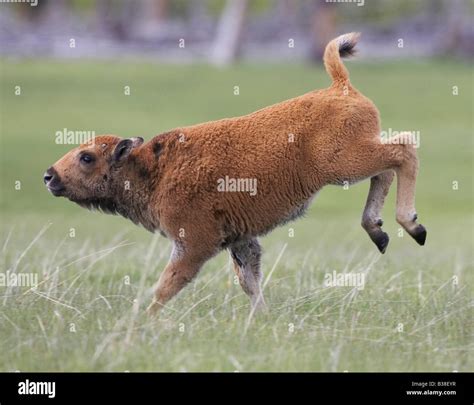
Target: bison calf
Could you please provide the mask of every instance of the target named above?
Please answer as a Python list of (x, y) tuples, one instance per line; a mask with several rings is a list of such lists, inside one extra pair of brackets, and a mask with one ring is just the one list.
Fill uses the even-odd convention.
[(404, 133), (388, 142), (381, 142), (379, 114), (374, 104), (351, 85), (347, 71), (339, 57), (353, 54), (358, 34), (352, 33), (337, 37), (327, 45), (324, 55), (325, 67), (333, 81), (329, 88), (310, 92), (304, 95), (260, 110), (249, 115), (180, 128), (158, 135), (145, 145), (142, 138), (123, 139), (110, 135), (101, 136), (71, 151), (46, 171), (44, 181), (52, 195), (66, 197), (84, 207), (121, 215), (153, 232), (157, 230), (174, 242), (170, 260), (158, 281), (150, 311), (160, 308), (192, 279), (206, 261), (223, 249), (228, 249), (234, 262), (234, 268), (243, 289), (249, 296), (254, 308), (263, 306), (264, 302), (260, 287), (262, 275), (260, 268), (261, 249), (257, 238), (302, 214), (315, 194), (326, 185), (341, 185), (371, 178), (370, 190), (362, 218), (362, 225), (381, 252), (385, 252), (389, 239), (382, 229), (381, 211), (395, 172), (398, 178), (396, 219), (421, 246), (425, 243), (426, 229), (415, 222), (417, 218), (414, 203), (418, 160), (411, 133)]

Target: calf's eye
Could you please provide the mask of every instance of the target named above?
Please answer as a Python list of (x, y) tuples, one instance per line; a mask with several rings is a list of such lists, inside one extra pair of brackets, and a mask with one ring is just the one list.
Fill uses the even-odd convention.
[(89, 154), (85, 154), (80, 157), (81, 164), (82, 163), (87, 164), (91, 164), (89, 163), (93, 162), (93, 160), (92, 156), (88, 155)]

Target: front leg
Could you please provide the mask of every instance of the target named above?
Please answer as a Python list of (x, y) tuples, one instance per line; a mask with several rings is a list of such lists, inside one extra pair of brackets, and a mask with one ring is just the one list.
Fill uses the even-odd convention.
[(170, 260), (161, 275), (155, 288), (154, 295), (154, 299), (147, 309), (148, 315), (154, 315), (158, 313), (161, 308), (196, 276), (202, 266), (213, 254), (197, 247), (186, 246), (179, 241), (174, 241), (173, 249)]
[(253, 310), (262, 310), (266, 307), (261, 288), (262, 274), (260, 268), (261, 248), (256, 238), (253, 239), (245, 240), (234, 243), (229, 249), (234, 265), (234, 270), (239, 280), (241, 286), (245, 293), (249, 296)]

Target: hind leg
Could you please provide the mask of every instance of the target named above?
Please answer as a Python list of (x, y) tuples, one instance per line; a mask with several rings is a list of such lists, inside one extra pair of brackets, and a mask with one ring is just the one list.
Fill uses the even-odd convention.
[(252, 306), (256, 310), (265, 309), (265, 303), (261, 289), (262, 273), (260, 269), (261, 248), (256, 238), (249, 240), (241, 241), (234, 244), (229, 248), (234, 264), (234, 270), (238, 277), (240, 285), (244, 291), (250, 298)]
[(401, 163), (396, 167), (397, 179), (397, 188), (396, 217), (397, 221), (420, 245), (424, 245), (427, 233), (425, 228), (421, 224), (417, 224), (417, 215), (415, 207), (415, 187), (419, 164), (413, 137), (411, 133), (407, 132), (399, 135), (396, 139), (401, 143), (398, 145), (389, 145), (403, 148), (403, 153), (398, 153), (402, 156)]
[[(350, 183), (370, 177), (378, 177), (381, 173), (391, 170), (395, 171), (397, 178), (396, 220), (420, 245), (424, 245), (427, 233), (425, 228), (416, 222), (417, 218), (415, 207), (415, 188), (418, 169), (418, 159), (415, 146), (415, 138), (411, 132), (404, 132), (383, 142), (378, 139), (362, 140), (349, 144), (346, 149), (347, 153), (341, 157), (341, 162), (331, 175), (330, 184), (334, 184), (336, 179), (347, 179)], [(367, 201), (367, 223), (364, 227), (373, 230), (368, 234), (375, 237), (382, 238), (381, 230), (373, 227), (373, 219), (369, 213), (375, 211), (377, 214), (377, 208), (382, 206), (381, 196), (385, 194), (384, 188), (387, 187), (388, 177), (373, 181), (369, 195), (369, 200), (374, 196), (378, 196), (375, 202)], [(378, 246), (383, 248), (384, 239), (379, 239), (379, 244), (375, 241)]]
[(368, 196), (362, 218), (362, 226), (366, 231), (381, 253), (385, 253), (389, 240), (388, 236), (382, 229), (383, 222), (381, 218), (381, 213), (385, 200), (394, 177), (394, 172), (389, 170), (372, 177)]
[(415, 208), (415, 189), (419, 163), (415, 145), (417, 140), (411, 132), (404, 132), (387, 140), (387, 142), (379, 146), (384, 164), (395, 171), (397, 176), (396, 220), (416, 241), (419, 245), (424, 245), (427, 233), (423, 225), (417, 223), (417, 216)]

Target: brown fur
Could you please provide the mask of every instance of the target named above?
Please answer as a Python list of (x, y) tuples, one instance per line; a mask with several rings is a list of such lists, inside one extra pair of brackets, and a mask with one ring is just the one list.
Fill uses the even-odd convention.
[[(144, 145), (139, 137), (127, 141), (111, 135), (97, 137), (94, 142), (83, 145), (68, 153), (50, 169), (46, 181), (54, 194), (65, 196), (83, 206), (120, 214), (151, 231), (160, 231), (174, 242), (172, 256), (157, 285), (152, 311), (162, 306), (193, 278), (207, 260), (224, 248), (229, 248), (242, 287), (250, 297), (254, 306), (262, 306), (259, 237), (276, 227), (301, 215), (314, 195), (326, 185), (351, 183), (371, 177), (371, 187), (361, 223), (383, 254), (389, 238), (381, 229), (380, 212), (395, 171), (398, 177), (397, 221), (422, 245), (427, 231), (415, 222), (414, 191), (418, 160), (408, 132), (400, 135), (398, 144), (381, 144), (379, 114), (372, 102), (352, 87), (346, 69), (340, 60), (340, 54), (352, 54), (358, 34), (346, 34), (330, 42), (325, 50), (324, 63), (334, 82), (329, 88), (315, 91), (265, 108), (245, 116), (180, 128), (157, 136)], [(226, 176), (236, 179), (257, 179), (257, 193), (218, 191), (217, 182)], [(94, 156), (94, 162), (87, 164), (78, 159), (84, 152)]]

